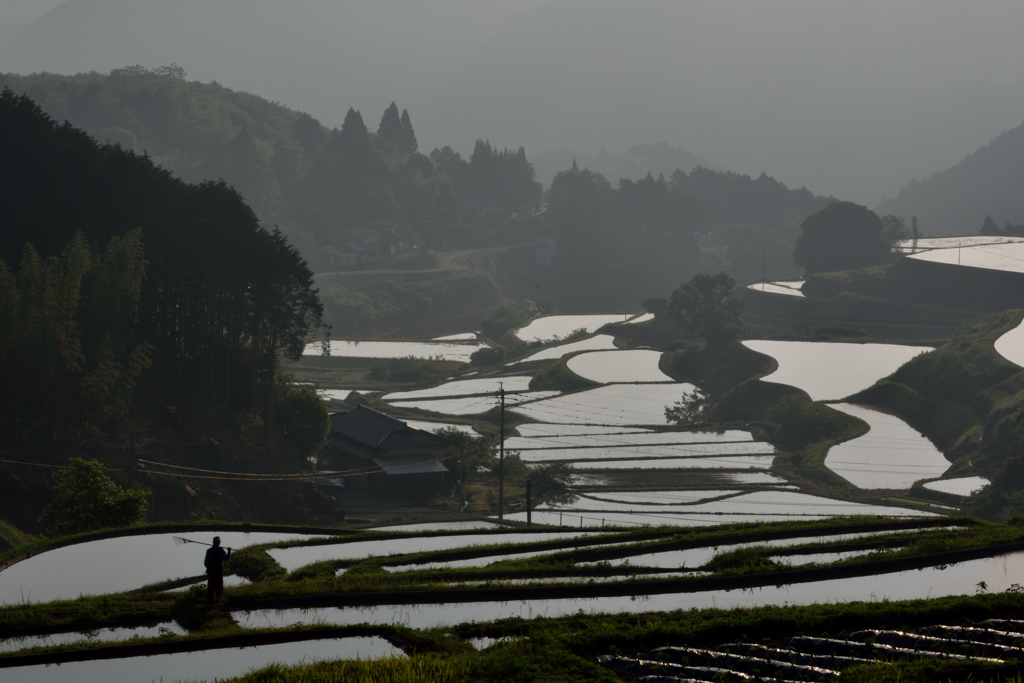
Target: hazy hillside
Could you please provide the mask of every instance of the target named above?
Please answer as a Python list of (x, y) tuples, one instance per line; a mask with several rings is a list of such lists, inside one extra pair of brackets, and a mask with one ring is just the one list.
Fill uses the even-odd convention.
[(400, 0), (272, 3), (267, 0), (69, 0), (32, 22), (0, 49), (0, 70), (14, 73), (101, 71), (138, 63), (149, 68), (176, 62), (195, 79), (221, 82), (307, 112), (329, 127), (339, 127), (349, 107), (381, 113), (393, 99), (413, 112), (422, 149), (450, 145), (465, 157), (479, 136), (502, 148), (594, 150), (621, 150), (643, 139), (690, 150), (734, 171), (756, 176), (765, 171), (787, 184), (872, 205), (913, 177), (943, 169), (1018, 122), (1024, 97), (1018, 65), (1024, 60), (1024, 46), (1018, 38), (1024, 5), (1010, 2), (980, 10), (953, 3), (938, 11), (926, 0), (894, 4), (871, 0), (859, 3), (652, 1), (640, 5), (594, 0)]
[(880, 214), (894, 214), (906, 217), (916, 215), (925, 234), (939, 236), (977, 234), (986, 216), (990, 215), (1001, 226), (1007, 222), (1018, 224), (1024, 222), (1024, 194), (1020, 191), (1024, 183), (1024, 123), (1006, 132), (968, 156), (957, 165), (919, 181), (915, 180), (903, 188), (895, 198), (883, 200), (875, 210)]
[(724, 171), (725, 169), (690, 151), (674, 148), (665, 142), (650, 144), (634, 145), (621, 154), (613, 154), (602, 147), (596, 155), (564, 149), (556, 149), (530, 154), (529, 158), (537, 174), (537, 179), (547, 187), (558, 172), (569, 169), (575, 160), (579, 168), (587, 169), (600, 173), (614, 184), (621, 178), (639, 181), (649, 173), (656, 177), (663, 174), (668, 177), (677, 170), (689, 172), (698, 166), (717, 171)]

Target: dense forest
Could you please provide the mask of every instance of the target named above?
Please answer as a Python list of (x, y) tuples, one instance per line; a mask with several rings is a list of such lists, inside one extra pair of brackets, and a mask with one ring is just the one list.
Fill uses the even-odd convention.
[[(67, 120), (96, 138), (140, 155), (188, 183), (222, 180), (235, 189), (263, 226), (274, 226), (313, 268), (332, 270), (332, 262), (316, 262), (317, 248), (339, 245), (334, 253), (351, 251), (352, 229), (365, 226), (428, 249), (479, 248), (526, 244), (548, 235), (556, 240), (555, 272), (544, 273), (533, 264), (496, 259), (491, 270), (500, 290), (487, 283), (466, 298), (475, 275), (457, 276), (456, 282), (434, 285), (416, 281), (387, 291), (369, 281), (324, 284), (327, 319), (341, 333), (373, 335), (410, 310), (447, 314), (464, 305), (479, 309), (500, 302), (502, 290), (521, 298), (551, 297), (569, 309), (634, 307), (643, 298), (660, 295), (699, 270), (726, 271), (739, 282), (799, 275), (791, 255), (801, 221), (830, 202), (803, 189), (792, 190), (764, 174), (757, 178), (705, 168), (702, 159), (661, 144), (636, 146), (620, 157), (598, 156), (597, 170), (567, 160), (545, 193), (524, 148), (500, 148), (478, 139), (466, 158), (449, 146), (420, 153), (412, 115), (393, 102), (382, 114), (376, 129), (356, 108), (349, 108), (341, 128), (330, 130), (308, 115), (251, 94), (234, 91), (218, 84), (189, 81), (182, 69), (173, 65), (150, 70), (138, 66), (67, 76), (50, 74), (0, 75), (0, 82), (36, 101), (55, 121)], [(403, 270), (438, 267), (437, 260), (423, 255), (386, 266)], [(643, 167), (668, 168), (675, 164), (674, 173), (640, 175)], [(431, 306), (401, 305), (401, 301), (430, 300)], [(516, 284), (537, 280), (540, 292)], [(356, 268), (381, 267), (379, 258)], [(54, 242), (46, 253), (64, 248)]]
[(306, 263), (280, 232), (264, 230), (238, 193), (222, 182), (190, 185), (156, 166), (151, 159), (116, 145), (101, 144), (70, 124), (59, 125), (29, 98), (5, 89), (0, 97), (0, 148), (5, 149), (5, 163), (0, 166), (0, 199), (5, 209), (0, 237), (0, 415), (3, 442), (35, 449), (55, 442), (74, 443), (80, 436), (115, 428), (133, 400), (132, 390), (144, 370), (151, 384), (170, 396), (185, 393), (230, 409), (260, 409), (272, 429), (278, 358), (300, 356), (309, 330), (319, 327), (323, 310)]

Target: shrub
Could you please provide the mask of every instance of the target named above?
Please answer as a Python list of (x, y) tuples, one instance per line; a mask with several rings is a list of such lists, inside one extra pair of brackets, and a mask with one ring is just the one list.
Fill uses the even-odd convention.
[(46, 507), (40, 520), (50, 522), (57, 534), (71, 534), (106, 528), (130, 526), (143, 520), (148, 510), (150, 492), (124, 489), (113, 482), (105, 473), (103, 465), (96, 460), (87, 460), (80, 458), (70, 458), (70, 469), (56, 472), (55, 477), (58, 481), (56, 500)]

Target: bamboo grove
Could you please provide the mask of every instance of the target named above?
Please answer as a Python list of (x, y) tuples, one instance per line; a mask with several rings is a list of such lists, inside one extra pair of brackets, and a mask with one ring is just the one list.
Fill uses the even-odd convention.
[(166, 396), (183, 391), (228, 408), (264, 408), (272, 422), (275, 371), (280, 357), (297, 358), (302, 352), (307, 331), (320, 325), (322, 310), (307, 264), (278, 231), (266, 232), (237, 193), (221, 181), (191, 186), (155, 166), (148, 157), (98, 142), (69, 124), (58, 125), (31, 100), (6, 89), (0, 95), (0, 206), (0, 257), (0, 339), (0, 438), (37, 449), (57, 439), (72, 440), (113, 428), (131, 404), (133, 388), (143, 374)]

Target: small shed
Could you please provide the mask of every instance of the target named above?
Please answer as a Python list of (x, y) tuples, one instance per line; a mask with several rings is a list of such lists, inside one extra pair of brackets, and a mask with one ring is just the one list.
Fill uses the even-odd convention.
[(342, 475), (346, 486), (382, 494), (418, 497), (442, 492), (446, 486), (448, 470), (443, 463), (446, 440), (430, 432), (409, 426), (404, 422), (360, 404), (355, 410), (331, 414), (331, 429), (322, 450), (324, 467)]

